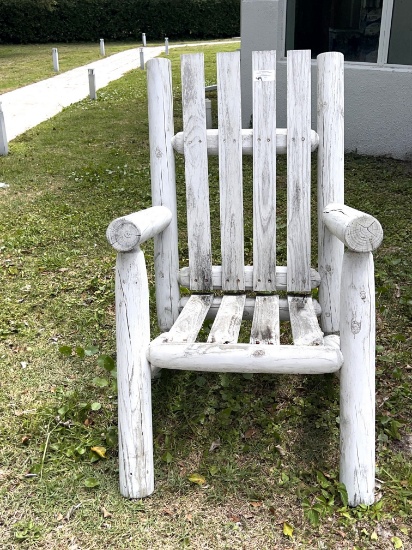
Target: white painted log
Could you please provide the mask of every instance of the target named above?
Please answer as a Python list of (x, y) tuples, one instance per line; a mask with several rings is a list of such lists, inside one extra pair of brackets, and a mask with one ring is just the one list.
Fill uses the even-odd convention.
[(288, 296), (289, 311), (292, 334), (294, 345), (300, 346), (305, 345), (314, 346), (323, 345), (323, 333), (320, 329), (312, 298), (308, 296)]
[(174, 134), (171, 70), (170, 60), (155, 58), (147, 62), (149, 133), (152, 202), (154, 206), (165, 206), (172, 212), (172, 220), (168, 228), (154, 238), (156, 289), (156, 302), (158, 322), (161, 330), (168, 330), (177, 318), (180, 295), (177, 277), (179, 269), (175, 171), (174, 152), (171, 143), (171, 139)]
[(245, 295), (227, 295), (222, 297), (221, 303), (207, 340), (208, 343), (229, 344), (236, 343), (239, 335), (240, 329), (246, 297)]
[[(279, 315), (280, 321), (290, 321), (288, 299), (287, 298), (279, 298)], [(246, 298), (245, 306), (243, 312), (243, 320), (252, 320), (253, 318), (255, 306), (255, 298)], [(207, 314), (206, 319), (214, 319), (221, 304), (222, 297), (214, 297), (213, 302)], [(316, 300), (313, 300), (313, 305), (317, 316), (320, 316), (321, 312), (319, 304)], [(189, 298), (187, 297), (182, 297), (180, 301), (180, 311), (185, 306)]]
[(340, 436), (341, 442), (340, 481), (345, 484), (351, 506), (362, 504), (371, 505), (374, 501), (375, 465), (375, 296), (373, 258), (371, 253), (357, 253), (346, 250), (343, 261), (341, 297), (341, 348), (344, 360), (340, 376)]
[(166, 36), (165, 41), (165, 55), (169, 55), (169, 40)]
[(340, 292), (341, 268), (344, 248), (342, 243), (335, 239), (323, 222), (322, 214), (325, 206), (331, 202), (344, 203), (344, 58), (341, 53), (329, 52), (317, 56), (318, 72), (317, 127), (319, 135), (318, 162), (318, 186), (317, 197), (318, 219), (318, 268), (321, 278), (321, 284), (319, 290), (319, 300), (322, 308), (321, 327), (326, 334), (339, 332), (339, 322), (340, 310), (339, 306)]
[(206, 145), (206, 113), (204, 87), (204, 58), (203, 54), (182, 55), (181, 62), (182, 91), (183, 125), (184, 133), (186, 197), (187, 207), (187, 223), (190, 275), (190, 286), (193, 290), (206, 291), (212, 289), (211, 239), (209, 197), (208, 164)]
[(90, 68), (88, 71), (89, 92), (89, 95), (90, 99), (95, 100), (97, 99), (96, 88), (96, 78), (94, 69)]
[(140, 58), (140, 69), (143, 70), (145, 69), (144, 52), (143, 47), (141, 47), (139, 52)]
[[(219, 129), (207, 129), (207, 151), (209, 156), (218, 156), (219, 154), (218, 142), (219, 138)], [(242, 149), (242, 155), (253, 155), (253, 129), (241, 129)], [(277, 154), (287, 154), (287, 129), (277, 128), (276, 131), (276, 150)], [(183, 132), (179, 132), (172, 138), (172, 143), (175, 151), (181, 154), (184, 154), (184, 137)], [(318, 148), (319, 140), (317, 132), (313, 130), (310, 131), (311, 139), (311, 151), (314, 152)]]
[(271, 51), (252, 52), (253, 74), (253, 188), (253, 282), (254, 292), (276, 290), (276, 82), (275, 78), (276, 70), (276, 51)]
[(105, 46), (104, 39), (100, 39), (100, 46), (99, 44), (100, 50), (100, 56), (104, 57), (105, 55)]
[(343, 359), (341, 352), (333, 347), (317, 346), (277, 346), (261, 344), (226, 344), (204, 343), (186, 344), (162, 343), (162, 335), (152, 342), (147, 356), (152, 365), (157, 367), (181, 370), (216, 372), (252, 373), (295, 374), (318, 374), (336, 372), (341, 366)]
[[(287, 267), (283, 266), (276, 266), (276, 290), (287, 290)], [(221, 266), (212, 266), (212, 285), (213, 289), (222, 289), (222, 270)], [(253, 290), (253, 266), (244, 266), (244, 272), (245, 290)], [(185, 267), (179, 270), (179, 281), (180, 285), (190, 289), (190, 267)], [(312, 269), (310, 270), (311, 280), (311, 288), (313, 289), (318, 287), (320, 283), (320, 277), (316, 270)]]
[(172, 214), (169, 209), (163, 206), (156, 206), (116, 219), (110, 223), (106, 232), (108, 242), (118, 251), (124, 252), (129, 251), (163, 231), (171, 222), (172, 218)]
[(244, 291), (244, 235), (243, 212), (243, 200), (241, 118), (240, 65), (240, 51), (217, 53), (218, 105), (219, 148), (220, 221), (221, 233), (222, 277), (222, 286), (224, 291)]
[(212, 118), (212, 103), (210, 99), (206, 98), (205, 101), (206, 121), (206, 127), (207, 129), (211, 129), (213, 125)]
[(256, 297), (250, 341), (251, 344), (260, 344), (279, 345), (280, 343), (279, 305), (279, 298), (276, 294), (271, 296), (258, 296)]
[(166, 342), (184, 342), (191, 343), (195, 342), (198, 334), (201, 328), (213, 300), (213, 295), (192, 295), (187, 302), (174, 325), (167, 334)]
[(142, 33), (142, 46), (145, 47), (146, 47), (147, 42), (146, 41), (146, 33)]
[(328, 204), (323, 211), (323, 220), (328, 230), (351, 250), (357, 252), (371, 252), (377, 249), (380, 245), (383, 239), (383, 230), (379, 221), (370, 215), (342, 204)]
[(4, 115), (1, 102), (0, 103), (0, 156), (6, 156), (8, 153), (8, 144)]
[(56, 48), (52, 48), (52, 55), (53, 69), (55, 72), (59, 72), (59, 64), (58, 49)]
[(151, 400), (151, 369), (146, 356), (150, 341), (149, 290), (144, 256), (142, 251), (138, 248), (131, 252), (118, 254), (116, 268), (116, 324), (119, 445), (119, 474), (121, 494), (128, 498), (142, 498), (151, 494), (154, 488), (153, 446)]
[(288, 292), (305, 293), (310, 293), (311, 233), (310, 206), (311, 178), (310, 131), (311, 127), (311, 56), (309, 50), (289, 50), (287, 57), (287, 125), (288, 129), (287, 140), (288, 151), (287, 156), (287, 260), (288, 271), (287, 276)]

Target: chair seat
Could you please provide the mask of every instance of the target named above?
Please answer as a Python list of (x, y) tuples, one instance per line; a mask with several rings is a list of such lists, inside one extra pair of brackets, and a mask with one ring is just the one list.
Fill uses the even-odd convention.
[[(153, 368), (162, 368), (218, 372), (278, 373), (289, 374), (310, 374), (335, 372), (341, 367), (343, 360), (339, 347), (339, 338), (335, 336), (324, 337), (319, 326), (312, 297), (288, 296), (287, 301), (294, 345), (281, 345), (279, 325), (279, 296), (275, 295), (258, 296), (252, 299), (254, 308), (253, 319), (249, 344), (237, 343), (242, 319), (245, 313), (246, 295), (226, 295), (215, 300), (212, 294), (206, 295), (192, 295), (187, 302), (170, 331), (161, 335), (151, 343), (148, 353), (148, 359)], [(195, 342), (208, 312), (216, 303), (219, 307), (206, 343)]]

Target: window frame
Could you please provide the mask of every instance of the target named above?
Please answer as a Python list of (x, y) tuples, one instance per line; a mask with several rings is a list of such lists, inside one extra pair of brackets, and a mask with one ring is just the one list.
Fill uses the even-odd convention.
[[(381, 25), (380, 29), (378, 51), (377, 62), (375, 63), (360, 61), (351, 61), (350, 63), (360, 64), (375, 67), (381, 67), (387, 64), (391, 31), (394, 0), (383, 0), (382, 7)], [(282, 12), (280, 19), (282, 22), (281, 32), (279, 34), (278, 50), (282, 52), (281, 60), (286, 60), (286, 35), (287, 13), (287, 4), (289, 0), (282, 0), (281, 10)], [(410, 67), (410, 65), (391, 64), (391, 66), (400, 67)]]

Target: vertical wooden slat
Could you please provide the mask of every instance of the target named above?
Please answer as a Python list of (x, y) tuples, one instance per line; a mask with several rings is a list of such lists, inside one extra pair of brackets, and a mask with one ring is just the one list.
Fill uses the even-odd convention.
[(156, 289), (156, 304), (159, 327), (163, 330), (168, 330), (180, 314), (178, 309), (180, 297), (177, 275), (179, 268), (175, 170), (174, 153), (171, 141), (174, 134), (171, 65), (169, 60), (163, 59), (153, 59), (147, 62), (148, 109), (152, 200), (153, 206), (166, 206), (172, 213), (172, 220), (169, 226), (161, 233), (154, 238)]
[(242, 161), (241, 110), (240, 73), (240, 52), (235, 52), (217, 54), (217, 63), (218, 116), (219, 134), (219, 162), (221, 245), (222, 251), (222, 290), (231, 291), (244, 290), (244, 239), (243, 214)]
[(276, 83), (275, 79), (276, 69), (276, 51), (261, 51), (252, 53), (253, 71), (253, 267), (253, 287), (255, 291), (271, 291), (276, 289)]
[(207, 150), (204, 69), (204, 59), (203, 54), (182, 55), (181, 67), (182, 77), (183, 122), (187, 211), (189, 260), (190, 268), (190, 289), (195, 290), (211, 290), (212, 284), (211, 241)]
[(288, 190), (287, 199), (288, 203), (287, 208), (287, 256), (288, 278), (287, 282), (288, 292), (303, 293), (310, 293), (310, 267), (311, 255), (310, 240), (311, 236), (310, 213), (311, 161), (310, 131), (311, 121), (311, 60), (310, 51), (306, 50), (288, 51), (287, 62), (287, 125), (288, 129), (287, 140), (287, 184)]
[(318, 160), (318, 270), (321, 277), (321, 283), (319, 289), (319, 300), (322, 308), (321, 321), (322, 330), (327, 334), (339, 332), (341, 270), (344, 247), (343, 243), (332, 235), (323, 222), (323, 209), (330, 203), (344, 203), (344, 59), (342, 53), (330, 52), (318, 55), (318, 119), (317, 126), (319, 137)]

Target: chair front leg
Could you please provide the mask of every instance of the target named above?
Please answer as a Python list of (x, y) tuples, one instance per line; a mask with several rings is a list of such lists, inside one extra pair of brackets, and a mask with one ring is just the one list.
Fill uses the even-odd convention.
[(362, 504), (371, 505), (374, 501), (375, 469), (375, 298), (373, 257), (371, 252), (362, 253), (345, 251), (342, 270), (340, 329), (341, 333), (341, 349), (344, 359), (340, 377), (340, 423), (341, 443), (340, 480), (345, 484), (351, 506)]
[(146, 356), (150, 341), (149, 291), (144, 253), (137, 247), (129, 252), (120, 252), (117, 257), (116, 270), (116, 330), (117, 352), (118, 401), (119, 452), (119, 477), (121, 494), (128, 498), (140, 498), (150, 495), (154, 489), (153, 447), (151, 394), (151, 368)]

